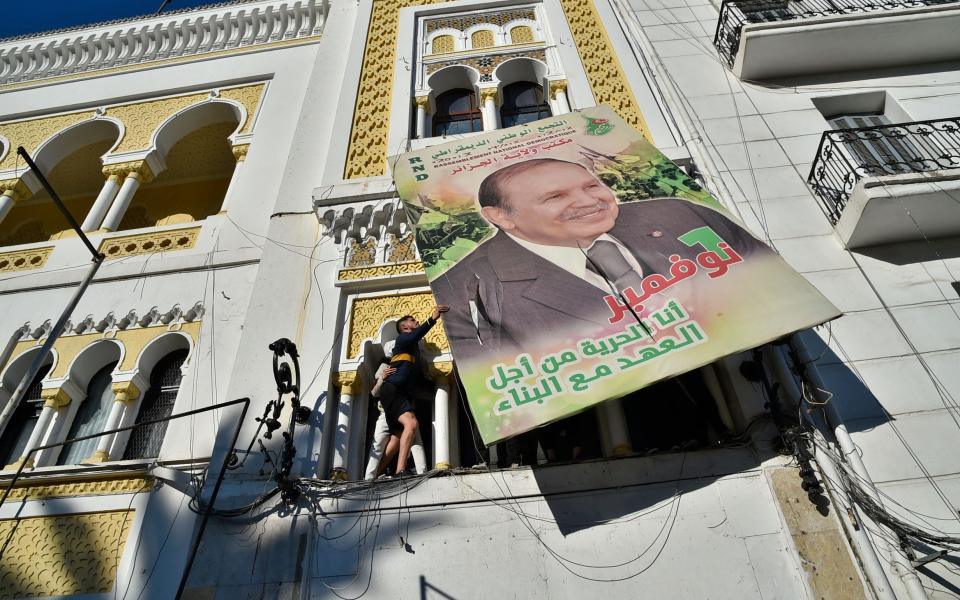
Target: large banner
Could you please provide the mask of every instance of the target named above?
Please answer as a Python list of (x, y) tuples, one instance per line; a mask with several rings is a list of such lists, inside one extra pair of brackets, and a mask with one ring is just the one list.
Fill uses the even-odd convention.
[(602, 106), (444, 143), (394, 158), (394, 179), (412, 224), (425, 269), (438, 302), (452, 307), (442, 320), (481, 436), (488, 445), (729, 355), (837, 317), (840, 312), (767, 246), (755, 238), (703, 189), (607, 107)]

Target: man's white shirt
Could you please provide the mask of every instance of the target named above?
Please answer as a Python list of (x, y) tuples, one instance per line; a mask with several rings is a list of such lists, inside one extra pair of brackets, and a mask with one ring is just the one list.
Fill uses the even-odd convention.
[[(545, 245), (524, 240), (505, 232), (513, 240), (530, 251), (592, 285), (606, 292), (610, 292), (610, 284), (601, 276), (588, 268), (585, 252), (589, 250), (593, 245), (584, 248), (574, 247)], [(615, 245), (628, 263), (638, 274), (643, 275), (642, 269), (636, 259), (620, 241), (608, 234), (603, 234), (593, 241), (608, 241)]]

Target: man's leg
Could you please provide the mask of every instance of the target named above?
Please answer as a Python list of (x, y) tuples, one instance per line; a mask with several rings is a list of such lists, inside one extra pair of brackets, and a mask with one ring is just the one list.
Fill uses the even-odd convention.
[(399, 422), (403, 426), (403, 430), (400, 436), (399, 449), (399, 453), (397, 465), (397, 474), (399, 475), (404, 472), (406, 465), (407, 457), (410, 451), (414, 437), (418, 427), (418, 423), (416, 417), (413, 412), (408, 410), (398, 417)]
[(385, 415), (382, 411), (377, 419), (365, 474), (365, 480), (373, 480), (378, 475), (378, 468), (381, 462), (388, 462), (383, 460), (384, 456), (384, 452), (390, 437)]

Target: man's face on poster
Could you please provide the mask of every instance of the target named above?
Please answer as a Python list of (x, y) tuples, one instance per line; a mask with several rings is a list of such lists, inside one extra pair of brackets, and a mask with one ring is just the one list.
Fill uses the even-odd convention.
[(519, 238), (536, 243), (555, 246), (584, 247), (590, 246), (596, 238), (613, 229), (619, 210), (615, 197), (610, 189), (585, 168), (573, 163), (554, 161), (534, 166), (506, 178), (498, 184), (502, 204), (497, 207), (483, 207), (482, 215), (499, 228)]

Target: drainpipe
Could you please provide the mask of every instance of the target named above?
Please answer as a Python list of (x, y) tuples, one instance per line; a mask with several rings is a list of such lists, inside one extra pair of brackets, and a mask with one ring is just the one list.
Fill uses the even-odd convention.
[[(790, 346), (804, 367), (804, 374), (810, 382), (818, 402), (823, 403), (828, 422), (833, 428), (835, 438), (846, 461), (864, 484), (863, 489), (876, 503), (882, 506), (882, 502), (857, 448), (850, 435), (839, 411), (826, 391), (827, 387), (811, 354), (798, 334), (790, 337)], [(928, 600), (927, 594), (918, 575), (910, 562), (901, 549), (890, 545), (884, 538), (877, 538), (877, 545), (891, 560), (895, 571), (906, 589), (911, 600)]]

